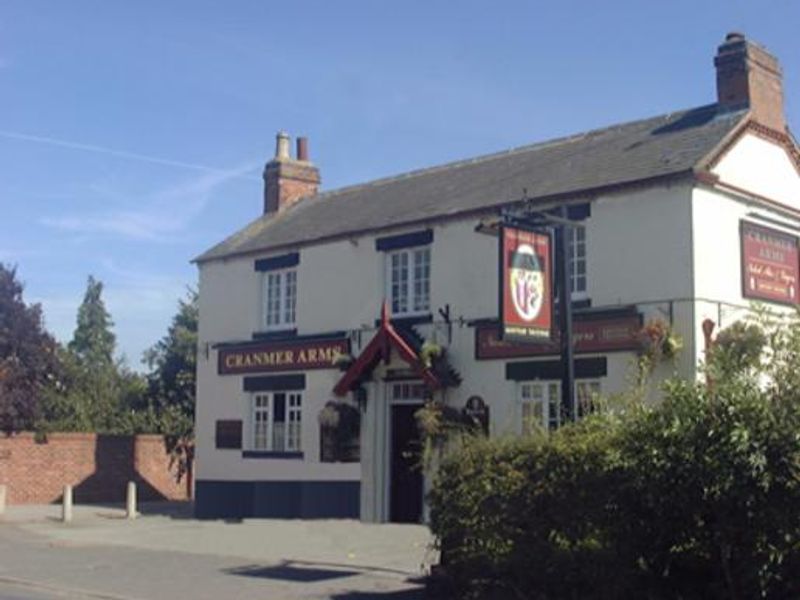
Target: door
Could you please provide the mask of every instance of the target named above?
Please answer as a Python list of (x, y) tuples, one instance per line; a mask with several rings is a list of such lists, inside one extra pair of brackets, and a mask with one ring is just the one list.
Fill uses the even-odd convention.
[(390, 522), (417, 523), (421, 522), (423, 506), (423, 475), (420, 463), (420, 435), (414, 414), (423, 404), (393, 404), (391, 410), (390, 483)]

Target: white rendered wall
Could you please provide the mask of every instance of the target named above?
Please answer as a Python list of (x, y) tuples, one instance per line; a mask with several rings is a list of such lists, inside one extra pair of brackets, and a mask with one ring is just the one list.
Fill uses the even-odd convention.
[[(303, 396), (303, 460), (273, 459), (243, 459), (240, 451), (214, 449), (214, 426), (217, 419), (242, 419), (246, 447), (250, 426), (250, 395), (242, 392), (242, 375), (217, 376), (214, 343), (249, 340), (262, 326), (262, 275), (254, 271), (253, 261), (270, 254), (203, 263), (200, 269), (200, 357), (198, 363), (198, 404), (197, 408), (198, 478), (222, 480), (357, 480), (362, 477), (362, 509), (367, 518), (386, 518), (379, 492), (385, 484), (377, 456), (384, 454), (381, 411), (369, 408), (363, 419), (363, 432), (362, 465), (319, 463), (319, 430), (316, 419), (342, 373), (333, 369), (306, 372), (307, 387)], [(691, 187), (681, 183), (595, 198), (587, 224), (588, 295), (594, 308), (644, 303), (639, 308), (647, 317), (675, 318), (675, 327), (691, 345), (693, 315), (687, 298), (691, 295)], [(477, 216), (429, 226), (435, 235), (431, 247), (431, 305), (434, 324), (417, 326), (422, 335), (446, 347), (451, 361), (464, 380), (459, 387), (448, 390), (447, 399), (454, 406), (463, 406), (469, 396), (479, 395), (490, 405), (492, 434), (516, 433), (519, 429), (518, 383), (504, 379), (506, 363), (534, 358), (475, 360), (475, 330), (470, 321), (497, 317), (497, 238), (475, 232)], [(425, 225), (418, 225), (300, 249), (298, 276), (297, 331), (303, 335), (345, 330), (351, 332), (355, 356), (372, 337), (385, 293), (385, 253), (375, 250), (375, 238), (423, 229)], [(621, 393), (628, 385), (635, 353), (607, 353), (608, 373), (601, 381), (604, 393)], [(368, 390), (372, 399), (381, 397), (378, 380)], [(449, 305), (450, 325), (445, 324), (438, 311)], [(693, 360), (683, 358), (676, 368), (686, 372)]]
[[(708, 318), (715, 323), (715, 333), (751, 315), (752, 300), (742, 296), (740, 221), (743, 220), (797, 236), (800, 220), (789, 218), (763, 205), (748, 199), (698, 186), (693, 192), (693, 222), (696, 301), (695, 306), (695, 326), (698, 343), (694, 357), (698, 361), (704, 360), (702, 322)], [(779, 312), (789, 312), (791, 308), (775, 303), (761, 302), (768, 309)]]
[(712, 170), (724, 182), (792, 207), (800, 210), (800, 175), (784, 148), (779, 145), (752, 134), (745, 134), (725, 155), (722, 159)]

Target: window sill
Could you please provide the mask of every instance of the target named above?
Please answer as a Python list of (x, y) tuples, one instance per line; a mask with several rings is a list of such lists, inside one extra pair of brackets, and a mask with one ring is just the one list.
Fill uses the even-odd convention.
[(287, 328), (264, 330), (252, 333), (252, 340), (278, 340), (291, 339), (297, 336), (297, 329), (293, 327), (291, 328)]
[[(414, 325), (430, 323), (433, 321), (433, 314), (429, 313), (408, 313), (396, 314), (391, 315), (390, 320), (393, 325), (406, 326), (414, 326)], [(378, 318), (375, 322), (376, 327), (380, 325), (381, 321)]]
[(304, 453), (301, 451), (266, 451), (250, 450), (248, 451), (242, 451), (242, 458), (247, 459), (289, 459), (304, 460)]

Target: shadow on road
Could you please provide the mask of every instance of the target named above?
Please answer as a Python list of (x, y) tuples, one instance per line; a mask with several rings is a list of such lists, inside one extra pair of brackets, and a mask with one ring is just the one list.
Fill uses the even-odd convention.
[(418, 589), (414, 589), (385, 592), (346, 592), (332, 595), (330, 600), (423, 600), (425, 597), (425, 591), (423, 587)]
[(295, 582), (309, 583), (358, 575), (359, 571), (345, 570), (339, 570), (320, 568), (295, 566), (288, 562), (271, 566), (249, 565), (223, 570), (227, 574), (251, 577), (281, 580)]

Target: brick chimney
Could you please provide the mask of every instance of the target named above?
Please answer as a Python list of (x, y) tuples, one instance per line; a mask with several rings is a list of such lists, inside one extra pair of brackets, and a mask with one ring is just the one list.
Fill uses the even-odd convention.
[(290, 156), (290, 139), (288, 134), (280, 131), (276, 136), (276, 150), (274, 158), (266, 164), (263, 175), (264, 183), (264, 214), (271, 214), (285, 209), (304, 197), (316, 194), (319, 188), (320, 180), (319, 169), (308, 160), (308, 146), (307, 139), (303, 137), (297, 138), (297, 155), (295, 159)]
[(732, 32), (727, 35), (724, 43), (719, 46), (714, 62), (717, 74), (718, 105), (730, 108), (748, 106), (755, 121), (774, 130), (784, 133), (786, 129), (783, 102), (782, 72), (776, 58), (759, 45), (746, 39), (742, 33)]

